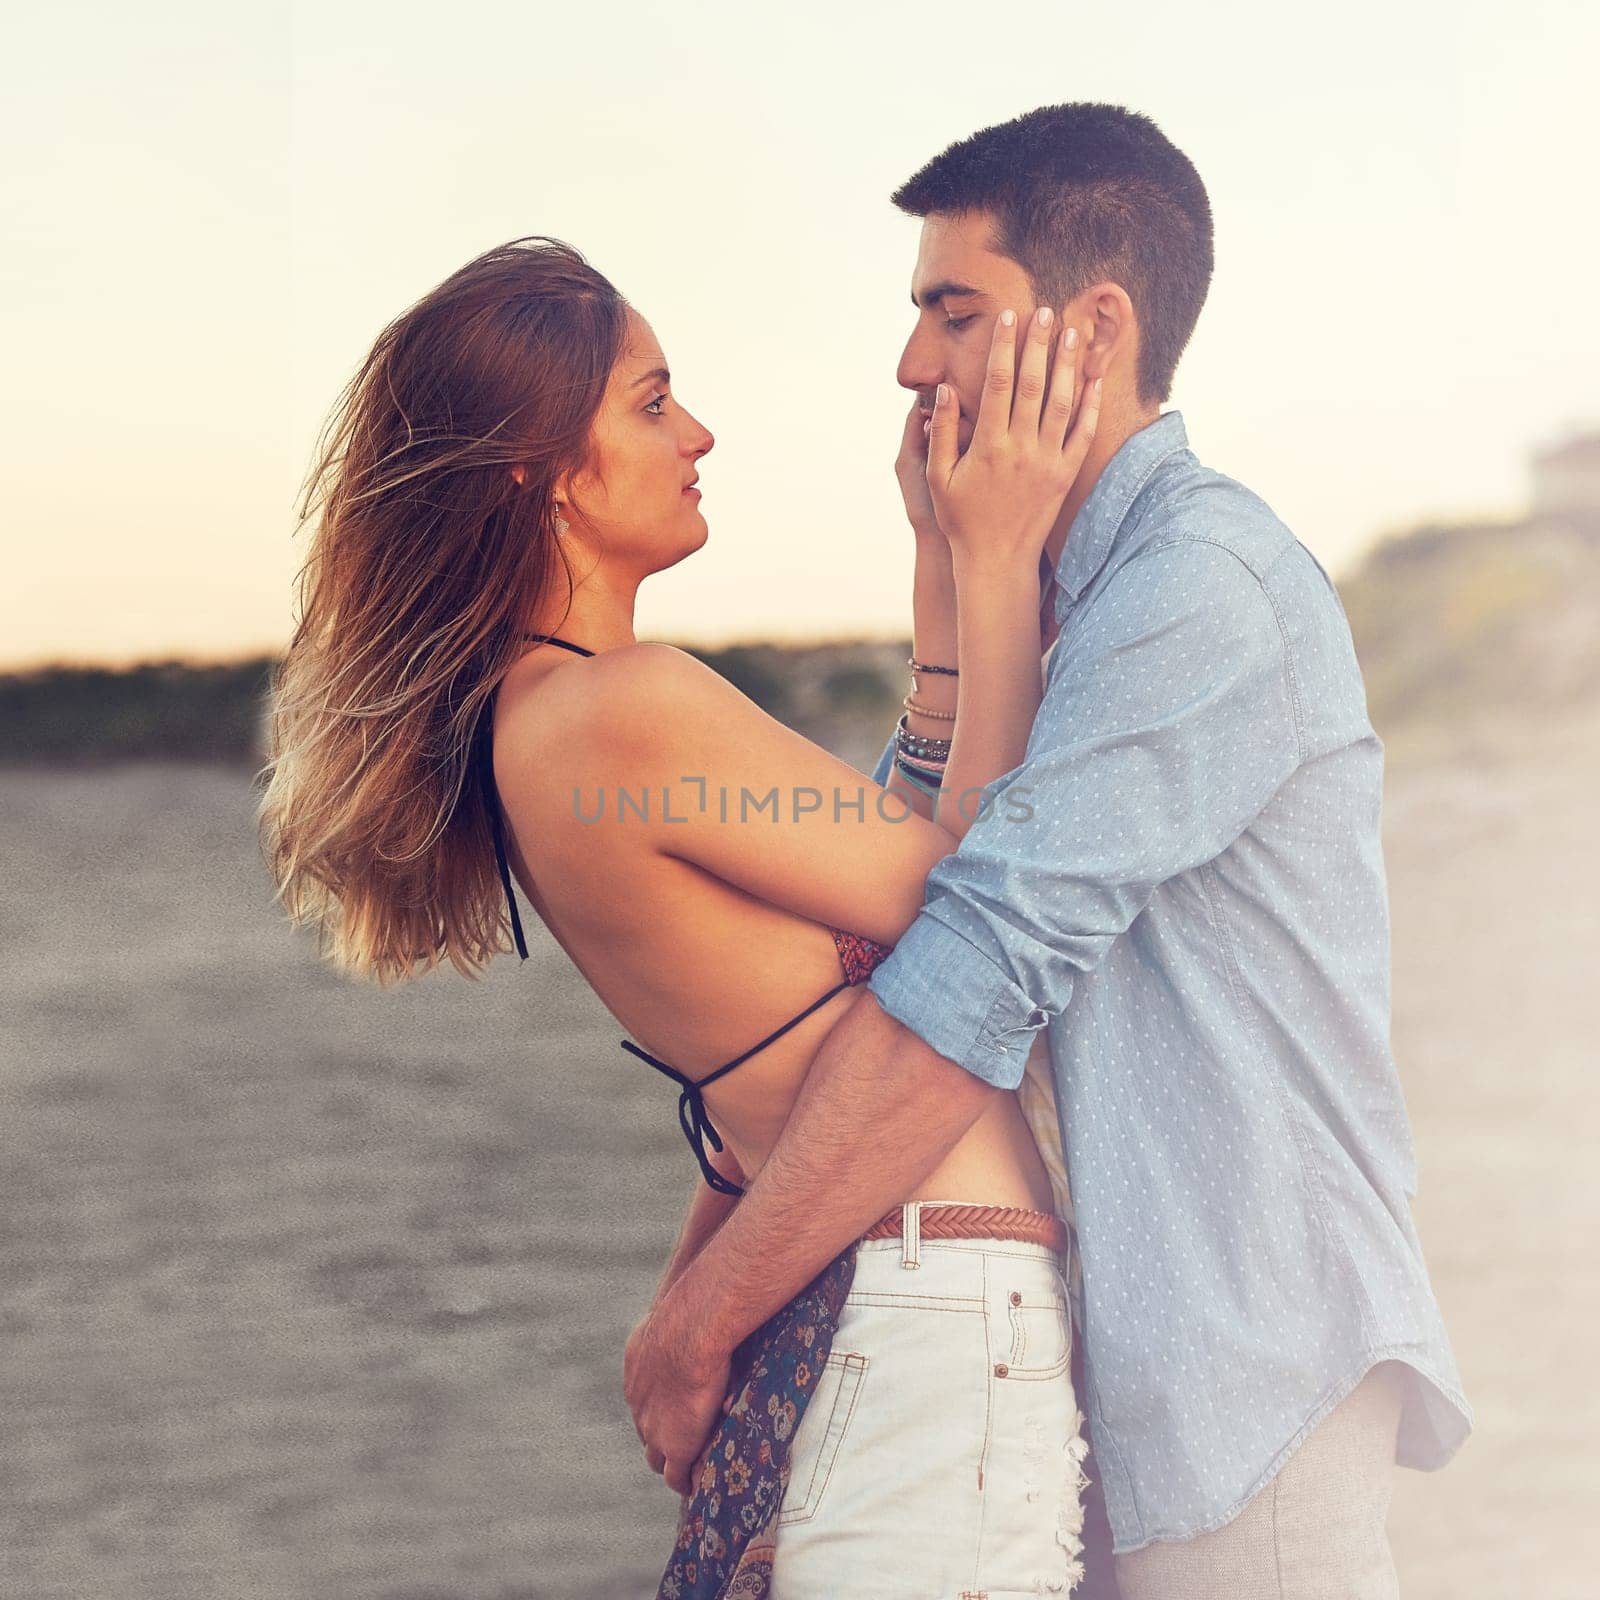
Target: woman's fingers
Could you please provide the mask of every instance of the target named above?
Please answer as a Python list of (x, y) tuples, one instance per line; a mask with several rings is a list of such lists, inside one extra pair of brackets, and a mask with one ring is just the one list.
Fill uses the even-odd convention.
[(913, 397), (904, 423), (897, 463), (915, 463), (920, 471), (925, 461), (928, 445), (928, 431), (923, 410), (924, 403), (920, 393)]
[(937, 496), (948, 486), (957, 461), (960, 410), (952, 385), (940, 382), (936, 390), (934, 408), (927, 439), (927, 482), (932, 495)]
[(1063, 453), (1064, 464), (1073, 479), (1080, 471), (1092, 445), (1100, 415), (1103, 380), (1097, 378), (1087, 386), (1077, 420), (1066, 442)]
[[(995, 326), (971, 448), (962, 457), (958, 445), (961, 410), (951, 384), (939, 385), (929, 432), (926, 479), (938, 524), (953, 548), (977, 540), (1008, 550), (1047, 536), (1067, 492), (1088, 457), (1100, 417), (1100, 390), (1083, 381), (1083, 334), (1043, 306), (1030, 317), (1023, 350), (1016, 349), (1020, 330), (1015, 316), (1002, 313)], [(1052, 350), (1052, 329), (1059, 327), (1060, 337)]]
[(908, 520), (915, 531), (924, 535), (936, 531), (937, 520), (929, 491), (927, 474), (928, 442), (922, 411), (923, 401), (920, 395), (911, 402), (895, 463), (896, 475)]
[(1049, 306), (1039, 306), (1030, 319), (1018, 369), (1011, 413), (1011, 433), (1020, 443), (1029, 444), (1036, 443), (1040, 428), (1041, 405), (1046, 391), (1050, 356), (1051, 329), (1055, 314)]
[(994, 327), (983, 390), (973, 436), (973, 445), (994, 448), (1005, 436), (1010, 428), (1016, 365), (1016, 312), (1009, 309), (1000, 311)]
[(1050, 390), (1040, 430), (1042, 443), (1057, 450), (1063, 448), (1078, 394), (1079, 350), (1080, 341), (1077, 328), (1068, 324), (1063, 329), (1057, 345), (1050, 381)]

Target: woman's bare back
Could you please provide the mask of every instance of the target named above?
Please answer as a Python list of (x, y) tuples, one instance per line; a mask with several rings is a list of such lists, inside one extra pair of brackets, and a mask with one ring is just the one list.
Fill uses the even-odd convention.
[[(703, 1092), (709, 1117), (748, 1178), (754, 1176), (774, 1145), (818, 1048), (836, 1022), (865, 998), (862, 982), (823, 999), (847, 977), (830, 927), (662, 849), (666, 829), (660, 788), (635, 778), (614, 737), (596, 760), (596, 745), (575, 735), (594, 721), (588, 662), (552, 661), (548, 650), (525, 659), (501, 684), (496, 717), (497, 751), (515, 748), (515, 767), (533, 781), (500, 778), (510, 867), (539, 917), (623, 1028), (649, 1052), (698, 1082), (819, 1001), (816, 1009)], [(910, 1198), (938, 1198), (1052, 1209), (1048, 1178), (1013, 1094), (1003, 1094)], [(818, 775), (807, 755), (801, 771), (764, 770), (777, 788), (810, 784)], [(674, 776), (704, 779), (714, 797), (719, 786), (717, 770)], [(722, 718), (721, 737), (737, 742), (744, 730)], [(855, 785), (870, 792), (876, 787), (850, 768)], [(791, 735), (825, 763), (834, 758)], [(686, 718), (704, 708), (678, 706)], [(758, 826), (784, 827), (781, 816)], [(751, 716), (769, 720), (746, 701)]]

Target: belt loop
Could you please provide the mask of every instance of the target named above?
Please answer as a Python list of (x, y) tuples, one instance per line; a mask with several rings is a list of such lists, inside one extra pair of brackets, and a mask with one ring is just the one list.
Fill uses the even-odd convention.
[(902, 1232), (903, 1240), (901, 1265), (903, 1269), (915, 1269), (920, 1267), (920, 1201), (905, 1202), (902, 1207)]

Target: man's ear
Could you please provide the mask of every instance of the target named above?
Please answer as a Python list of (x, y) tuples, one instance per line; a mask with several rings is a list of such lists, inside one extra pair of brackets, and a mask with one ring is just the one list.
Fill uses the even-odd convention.
[(1082, 297), (1092, 321), (1083, 353), (1083, 374), (1086, 379), (1104, 377), (1115, 355), (1131, 371), (1137, 356), (1137, 321), (1131, 299), (1121, 285), (1111, 279), (1092, 286)]

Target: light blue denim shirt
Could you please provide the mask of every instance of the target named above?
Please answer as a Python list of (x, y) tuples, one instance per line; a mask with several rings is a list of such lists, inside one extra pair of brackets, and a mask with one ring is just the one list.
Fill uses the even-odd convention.
[[(1345, 611), (1322, 567), (1257, 495), (1196, 460), (1180, 412), (1170, 410), (1121, 445), (1075, 519), (1056, 570), (1060, 632), (1022, 764), (985, 787), (983, 816), (928, 877), (924, 908), (868, 983), (881, 1005), (942, 1055), (990, 1083), (1015, 1088), (1036, 1030), (1047, 1027), (1080, 1253), (1087, 1413), (1117, 1552), (1206, 1532), (1232, 1519), (1375, 1362), (1394, 1358), (1411, 1366), (1397, 1453), (1399, 1464), (1433, 1470), (1450, 1459), (1473, 1425), (1407, 1202), (1415, 1192), (1415, 1152), (1390, 1042), (1390, 929), (1380, 838), (1383, 745), (1371, 726)], [(892, 736), (872, 776), (881, 786), (891, 774)]]

